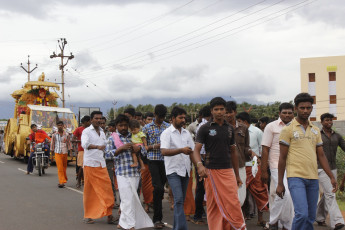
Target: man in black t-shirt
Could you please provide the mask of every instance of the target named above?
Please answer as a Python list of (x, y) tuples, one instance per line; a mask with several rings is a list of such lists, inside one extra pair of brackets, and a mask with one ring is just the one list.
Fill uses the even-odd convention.
[[(197, 169), (197, 173), (201, 179), (205, 179), (204, 183), (206, 192), (207, 204), (207, 208), (208, 226), (210, 230), (227, 229), (235, 228), (236, 229), (244, 229), (246, 228), (238, 196), (238, 186), (242, 185), (238, 170), (238, 154), (236, 150), (235, 140), (233, 127), (229, 123), (224, 120), (225, 114), (225, 107), (226, 103), (224, 99), (220, 97), (212, 98), (210, 103), (213, 119), (202, 126), (197, 133), (195, 149), (191, 157), (193, 162)], [(205, 159), (205, 167), (201, 161), (200, 151), (204, 143), (206, 152)]]

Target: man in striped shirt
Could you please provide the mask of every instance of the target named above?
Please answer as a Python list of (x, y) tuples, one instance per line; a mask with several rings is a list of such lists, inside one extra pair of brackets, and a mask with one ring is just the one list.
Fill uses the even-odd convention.
[(58, 130), (52, 137), (52, 144), (51, 148), (53, 156), (55, 153), (55, 159), (58, 170), (58, 174), (59, 182), (58, 187), (61, 188), (65, 187), (65, 183), (67, 183), (67, 176), (66, 172), (67, 168), (67, 155), (70, 151), (72, 148), (71, 140), (71, 136), (64, 130), (64, 125), (63, 121), (58, 121), (57, 124)]

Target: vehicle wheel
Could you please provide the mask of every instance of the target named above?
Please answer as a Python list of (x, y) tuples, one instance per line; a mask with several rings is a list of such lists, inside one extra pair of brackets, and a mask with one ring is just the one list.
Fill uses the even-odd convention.
[(38, 171), (40, 177), (42, 174), (42, 168), (41, 161), (41, 157), (38, 157), (37, 161), (38, 167)]

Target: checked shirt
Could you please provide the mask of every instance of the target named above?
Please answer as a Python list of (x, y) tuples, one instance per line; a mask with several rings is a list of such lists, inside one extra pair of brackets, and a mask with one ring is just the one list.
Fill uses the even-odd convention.
[[(117, 156), (115, 156), (115, 171), (116, 175), (132, 177), (135, 177), (140, 176), (140, 164), (138, 164), (138, 167), (130, 167), (133, 163), (132, 155), (130, 150), (128, 150), (121, 153)], [(108, 142), (105, 150), (106, 154), (115, 155), (116, 147), (112, 136), (108, 137)], [(130, 132), (127, 136), (124, 136), (117, 132), (123, 144), (132, 143), (131, 139), (132, 135)], [(145, 155), (145, 149), (141, 147), (142, 154)]]
[[(168, 123), (163, 121), (163, 122), (159, 128), (155, 123), (155, 120), (152, 121), (152, 122), (144, 126), (142, 130), (143, 132), (147, 137), (147, 144), (149, 145), (160, 144), (160, 137), (163, 131), (169, 127), (171, 125)], [(158, 149), (149, 150), (147, 153), (147, 158), (150, 160), (157, 160), (164, 161), (164, 158), (161, 153), (160, 148)]]

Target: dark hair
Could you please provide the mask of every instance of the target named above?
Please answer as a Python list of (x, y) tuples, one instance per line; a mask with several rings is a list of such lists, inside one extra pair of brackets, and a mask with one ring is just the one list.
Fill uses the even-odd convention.
[(111, 120), (108, 125), (108, 126), (115, 127), (116, 126), (115, 121), (116, 120)]
[(81, 119), (81, 123), (89, 122), (91, 120), (90, 116), (87, 115), (85, 116)]
[(247, 121), (249, 125), (250, 123), (251, 125), (251, 120), (250, 115), (246, 112), (242, 112), (238, 114), (237, 114), (236, 118), (241, 120), (243, 121)]
[(147, 112), (146, 114), (145, 112), (144, 118), (146, 119), (148, 117), (154, 117), (154, 114), (151, 112)]
[(161, 104), (157, 104), (155, 107), (154, 111), (155, 115), (159, 117), (160, 118), (165, 118), (165, 117), (167, 113), (167, 107), (165, 105)]
[(62, 125), (65, 123), (61, 120), (60, 120), (56, 122), (56, 126), (57, 125), (63, 124)]
[(107, 120), (106, 117), (102, 116), (102, 121), (103, 119), (106, 123)]
[(211, 107), (208, 105), (205, 106), (201, 109), (202, 113), (202, 117), (205, 118), (206, 117), (210, 117), (211, 115)]
[(140, 128), (140, 124), (138, 120), (132, 119), (134, 120), (130, 120), (129, 123), (129, 128), (131, 129)]
[(227, 100), (226, 105), (225, 107), (227, 112), (232, 112), (232, 111), (236, 112), (237, 110), (237, 103), (234, 101), (228, 101)]
[(313, 98), (310, 94), (306, 93), (301, 93), (297, 95), (294, 100), (295, 106), (298, 107), (299, 103), (304, 102), (310, 102), (312, 104), (314, 103), (314, 99)]
[(320, 116), (321, 122), (326, 118), (328, 118), (333, 119), (334, 117), (334, 115), (329, 113), (325, 113)]
[(221, 97), (217, 97), (213, 98), (210, 102), (210, 106), (212, 110), (215, 106), (222, 105), (225, 107), (226, 105), (226, 101)]
[(100, 111), (94, 111), (90, 114), (90, 118), (93, 119), (95, 115), (102, 115), (104, 114)]
[(135, 116), (142, 116), (142, 113), (138, 111), (139, 112), (135, 112)]
[(119, 114), (116, 118), (114, 122), (115, 122), (115, 126), (120, 123), (122, 122), (126, 122), (129, 123), (129, 119), (126, 115), (122, 114)]
[(187, 113), (183, 108), (176, 106), (174, 107), (173, 108), (171, 112), (171, 117), (174, 117), (175, 118), (179, 115), (185, 114), (186, 115)]
[(32, 130), (35, 126), (36, 127), (38, 126), (35, 124), (31, 124), (30, 128), (31, 127)]
[(269, 117), (265, 116), (266, 117), (262, 117), (258, 120), (262, 123), (266, 123), (267, 125), (269, 121)]
[(294, 106), (290, 103), (285, 102), (283, 103), (279, 106), (279, 112), (280, 112), (285, 109), (285, 110), (290, 109), (293, 111), (294, 111)]
[(133, 117), (135, 116), (135, 109), (130, 107), (130, 108), (125, 109), (124, 112), (124, 113), (128, 113), (129, 114)]

